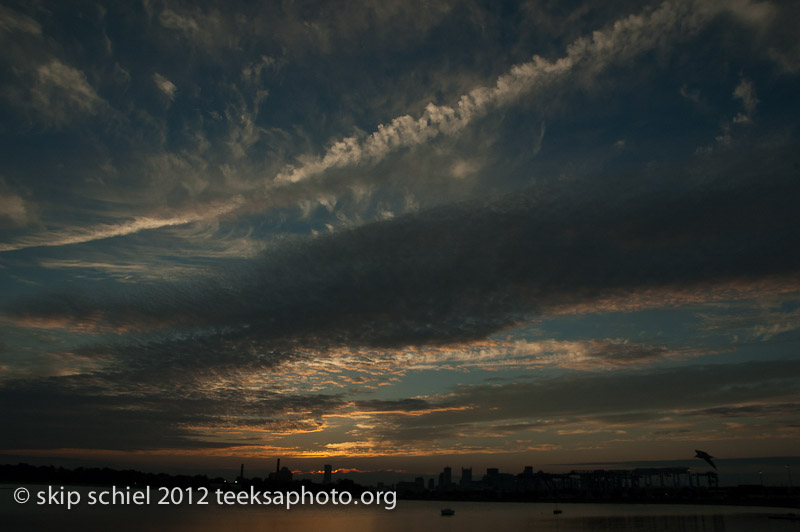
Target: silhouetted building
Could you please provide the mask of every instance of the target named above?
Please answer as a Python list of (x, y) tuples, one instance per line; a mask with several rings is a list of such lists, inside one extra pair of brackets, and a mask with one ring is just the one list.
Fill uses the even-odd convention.
[(292, 479), (292, 472), (286, 467), (281, 468), (280, 463), (280, 459), (278, 458), (275, 472), (269, 474), (268, 479), (273, 481), (284, 482), (290, 482)]
[(464, 485), (465, 484), (472, 482), (472, 468), (463, 468), (462, 466), (461, 472), (462, 470), (460, 484)]
[(445, 467), (443, 471), (439, 475), (439, 489), (442, 490), (450, 488), (452, 485), (452, 471), (451, 467)]
[(414, 482), (402, 481), (396, 484), (396, 490), (401, 493), (410, 492), (416, 494), (422, 494), (425, 490), (424, 477), (416, 477)]
[(428, 488), (431, 492), (432, 491), (435, 489), (435, 483), (433, 478), (430, 478), (428, 482)]
[(324, 472), (323, 483), (326, 484), (330, 484), (332, 481), (331, 475), (332, 473), (332, 466), (329, 464), (325, 464), (324, 467)]
[(487, 473), (483, 478), (483, 482), (494, 491), (501, 492), (512, 492), (517, 490), (517, 478), (513, 475), (505, 473), (500, 473), (498, 468), (487, 468)]

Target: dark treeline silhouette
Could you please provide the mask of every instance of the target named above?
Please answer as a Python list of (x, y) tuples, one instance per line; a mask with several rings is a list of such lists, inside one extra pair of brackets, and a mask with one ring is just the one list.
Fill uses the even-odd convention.
[[(111, 485), (185, 487), (208, 487), (218, 479), (210, 479), (205, 475), (170, 475), (163, 473), (148, 473), (132, 470), (116, 470), (108, 468), (89, 468), (81, 467), (74, 469), (51, 466), (37, 466), (21, 463), (16, 465), (0, 465), (0, 482), (7, 483), (30, 483), (110, 486)], [(218, 481), (224, 482), (223, 478)]]
[(303, 486), (310, 492), (338, 490), (350, 492), (354, 496), (359, 495), (368, 489), (349, 479), (340, 479), (331, 484), (317, 484), (307, 479), (295, 481), (285, 467), (280, 474), (270, 473), (267, 478), (243, 478), (241, 473), (233, 483), (221, 477), (210, 478), (206, 475), (171, 475), (164, 473), (149, 473), (133, 470), (118, 470), (107, 468), (89, 468), (81, 467), (74, 469), (51, 466), (37, 466), (22, 463), (14, 465), (0, 465), (0, 483), (15, 484), (83, 485), (92, 486), (135, 486), (197, 488), (232, 490), (250, 489), (251, 486), (258, 491), (281, 491), (296, 490)]

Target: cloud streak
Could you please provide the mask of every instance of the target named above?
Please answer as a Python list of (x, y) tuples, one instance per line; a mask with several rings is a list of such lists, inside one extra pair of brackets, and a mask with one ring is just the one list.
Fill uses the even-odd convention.
[(27, 237), (23, 237), (10, 244), (0, 244), (0, 252), (11, 251), (33, 247), (47, 247), (71, 245), (133, 234), (142, 231), (182, 225), (205, 220), (213, 220), (233, 211), (243, 203), (242, 197), (238, 197), (229, 202), (220, 202), (180, 213), (172, 213), (162, 216), (141, 216), (119, 223), (112, 223), (87, 227), (78, 227), (54, 230)]
[[(300, 182), (323, 173), (327, 170), (360, 164), (375, 164), (392, 151), (421, 144), (441, 135), (453, 135), (464, 129), (469, 123), (493, 109), (507, 104), (532, 91), (546, 89), (570, 76), (595, 76), (612, 64), (626, 62), (657, 47), (669, 45), (671, 40), (686, 39), (690, 37), (716, 15), (727, 10), (724, 2), (700, 3), (668, 1), (660, 5), (657, 9), (619, 19), (608, 28), (595, 31), (590, 38), (580, 38), (568, 46), (566, 55), (553, 61), (536, 55), (531, 61), (514, 66), (498, 78), (494, 86), (478, 86), (462, 96), (454, 106), (428, 104), (420, 117), (403, 115), (381, 125), (364, 139), (354, 136), (338, 140), (320, 157), (306, 155), (300, 158), (299, 164), (286, 167), (274, 178), (277, 184)], [(755, 106), (748, 92), (745, 105)], [(743, 12), (747, 12), (745, 6), (737, 6)]]

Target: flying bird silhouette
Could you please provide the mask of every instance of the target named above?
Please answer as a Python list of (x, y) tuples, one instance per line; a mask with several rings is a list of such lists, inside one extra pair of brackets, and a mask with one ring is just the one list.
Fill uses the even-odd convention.
[(713, 457), (706, 452), (705, 452), (701, 450), (695, 450), (696, 453), (695, 458), (699, 458), (704, 460), (709, 464), (716, 470), (717, 469), (715, 465), (712, 460)]

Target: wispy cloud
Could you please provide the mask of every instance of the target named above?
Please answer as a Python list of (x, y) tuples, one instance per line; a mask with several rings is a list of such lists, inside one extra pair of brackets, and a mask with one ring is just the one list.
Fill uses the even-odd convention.
[(381, 386), (390, 385), (406, 377), (412, 378), (419, 372), (434, 371), (483, 372), (560, 369), (597, 372), (649, 366), (716, 354), (720, 350), (688, 348), (671, 348), (666, 346), (635, 343), (625, 339), (606, 339), (580, 340), (492, 340), (457, 343), (446, 346), (425, 346), (397, 349), (342, 348), (322, 349), (305, 348), (299, 350), (296, 357), (286, 361), (276, 372), (284, 376), (299, 375), (301, 379), (284, 381), (292, 390), (307, 392), (329, 389), (345, 389), (355, 387), (361, 390), (374, 390)]
[(163, 216), (142, 216), (120, 222), (92, 226), (53, 230), (38, 234), (20, 238), (12, 243), (0, 244), (0, 251), (10, 251), (32, 247), (41, 247), (62, 246), (127, 235), (141, 231), (181, 225), (203, 220), (213, 220), (236, 209), (243, 203), (242, 198), (235, 198), (229, 202), (214, 204), (195, 209), (189, 209), (181, 213), (170, 213)]
[(31, 90), (33, 101), (33, 105), (44, 122), (57, 126), (61, 126), (81, 115), (93, 115), (107, 107), (107, 103), (101, 98), (89, 83), (84, 73), (77, 69), (63, 63), (56, 58), (39, 66), (36, 71), (36, 84)]
[(170, 101), (174, 101), (175, 97), (175, 94), (177, 90), (177, 86), (165, 77), (158, 73), (154, 73), (153, 78), (154, 82), (158, 88)]
[(19, 13), (4, 6), (0, 6), (0, 32), (20, 32), (27, 33), (38, 36), (42, 33), (41, 25), (34, 19), (28, 16)]
[(200, 28), (196, 20), (190, 16), (181, 15), (170, 9), (165, 9), (159, 14), (158, 18), (159, 22), (166, 28), (177, 30), (182, 32), (190, 36), (194, 36), (200, 33)]
[(739, 112), (733, 119), (733, 123), (747, 123), (751, 122), (753, 114), (759, 101), (756, 95), (752, 82), (743, 78), (737, 87), (733, 90), (733, 97), (740, 100), (744, 108), (744, 112)]
[[(701, 314), (702, 320), (702, 330), (710, 332), (720, 332), (735, 335), (738, 340), (753, 340), (768, 341), (780, 334), (800, 329), (800, 310), (786, 310), (776, 306), (770, 307), (763, 303), (755, 308), (740, 308), (734, 307), (721, 314)], [(766, 298), (767, 293), (762, 293), (762, 297)]]
[(0, 221), (4, 218), (14, 225), (21, 226), (26, 225), (32, 218), (31, 213), (24, 200), (18, 195), (11, 193), (4, 193), (0, 192)]

